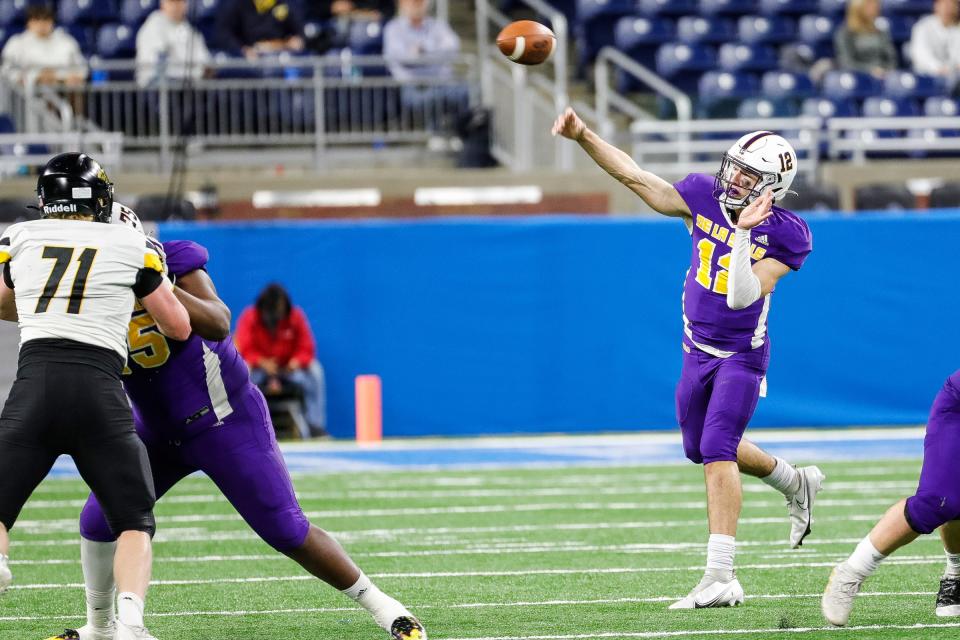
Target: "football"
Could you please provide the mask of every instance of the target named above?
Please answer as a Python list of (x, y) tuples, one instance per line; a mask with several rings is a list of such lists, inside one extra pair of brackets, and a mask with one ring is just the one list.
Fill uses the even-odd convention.
[(510, 23), (497, 35), (497, 45), (501, 52), (512, 61), (524, 65), (538, 65), (550, 60), (556, 47), (556, 38), (551, 29), (537, 22), (529, 20), (521, 20)]

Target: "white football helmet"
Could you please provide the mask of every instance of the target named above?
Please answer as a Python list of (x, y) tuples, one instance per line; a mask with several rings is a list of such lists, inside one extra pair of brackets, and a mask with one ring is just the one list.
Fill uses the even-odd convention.
[(112, 207), (111, 223), (125, 225), (145, 235), (146, 235), (144, 228), (139, 218), (131, 208), (114, 201)]
[(724, 154), (720, 169), (716, 175), (714, 195), (721, 205), (734, 210), (741, 209), (758, 197), (767, 187), (772, 188), (774, 201), (779, 201), (786, 196), (797, 172), (798, 157), (791, 144), (781, 136), (769, 131), (756, 131), (743, 136)]

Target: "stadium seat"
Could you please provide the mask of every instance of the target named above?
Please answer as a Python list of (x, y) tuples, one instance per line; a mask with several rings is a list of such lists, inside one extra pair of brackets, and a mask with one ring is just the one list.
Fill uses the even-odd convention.
[(818, 0), (760, 0), (758, 10), (760, 13), (765, 14), (799, 15), (816, 13), (819, 9), (818, 4)]
[(657, 48), (662, 44), (673, 40), (675, 35), (675, 24), (669, 19), (658, 17), (623, 17), (618, 20), (614, 32), (614, 46), (619, 50), (645, 66), (653, 68)]
[(930, 192), (929, 206), (932, 208), (960, 207), (960, 182), (951, 182), (935, 188)]
[(18, 27), (24, 24), (24, 15), (26, 7), (30, 4), (27, 0), (0, 0), (0, 27)]
[(855, 101), (851, 99), (840, 99), (820, 97), (811, 97), (803, 101), (801, 108), (802, 115), (811, 117), (830, 118), (837, 118), (856, 117), (860, 115), (858, 107)]
[(910, 40), (913, 24), (917, 21), (914, 17), (895, 14), (887, 16), (880, 16), (877, 21), (877, 25), (880, 29), (888, 32), (896, 45)]
[(753, 45), (728, 43), (722, 45), (718, 51), (718, 61), (720, 68), (727, 71), (760, 72), (768, 71), (778, 67), (778, 62), (775, 50), (768, 45)]
[(700, 5), (700, 12), (706, 15), (721, 14), (726, 15), (741, 16), (755, 12), (758, 4), (757, 0), (701, 0)]
[(716, 68), (716, 53), (713, 48), (703, 45), (691, 45), (680, 43), (668, 43), (661, 46), (656, 52), (656, 69), (658, 73), (674, 84), (687, 91), (694, 90), (699, 80), (700, 73)]
[(848, 0), (819, 0), (818, 5), (817, 13), (835, 18), (839, 18), (844, 16), (848, 4)]
[(8, 114), (2, 113), (0, 116), (0, 133), (6, 134), (9, 133), (16, 133), (16, 128), (12, 119)]
[(960, 114), (960, 108), (956, 99), (948, 97), (939, 96), (928, 98), (924, 101), (923, 113), (929, 117), (954, 117)]
[(884, 0), (883, 5), (883, 11), (887, 14), (899, 14), (922, 15), (930, 13), (932, 8), (932, 0)]
[(677, 21), (677, 39), (682, 42), (690, 44), (705, 43), (728, 43), (736, 37), (732, 22), (722, 18), (695, 16), (684, 16)]
[(927, 98), (947, 94), (946, 89), (939, 79), (931, 76), (915, 74), (908, 71), (897, 70), (886, 73), (883, 84), (883, 93), (890, 97)]
[(740, 41), (747, 44), (777, 44), (792, 39), (795, 31), (795, 27), (790, 19), (779, 16), (766, 16), (746, 15), (739, 19), (737, 25), (738, 36)]
[(915, 101), (904, 98), (893, 98), (874, 96), (865, 99), (862, 108), (862, 116), (866, 118), (920, 116), (920, 110)]
[(846, 98), (864, 98), (880, 94), (882, 84), (870, 74), (852, 71), (832, 71), (825, 74), (822, 84), (822, 96), (841, 99)]
[(96, 47), (97, 29), (92, 26), (80, 24), (75, 24), (65, 28), (77, 41), (83, 54), (88, 57), (94, 54)]
[(633, 13), (635, 9), (635, 2), (632, 0), (577, 0), (577, 21), (585, 25), (597, 18), (606, 17), (619, 17)]
[(350, 50), (355, 54), (360, 55), (378, 55), (382, 52), (383, 40), (383, 30), (382, 25), (379, 21), (373, 20), (366, 21), (358, 20), (351, 21), (348, 41)]
[(137, 28), (141, 26), (146, 19), (152, 12), (158, 8), (159, 4), (159, 0), (124, 0), (122, 5), (120, 14), (122, 23)]
[(771, 100), (767, 98), (750, 98), (743, 101), (739, 106), (737, 110), (737, 117), (743, 119), (782, 118), (798, 116), (798, 109), (795, 103), (785, 100)]
[(735, 118), (742, 99), (757, 95), (759, 86), (755, 77), (747, 74), (712, 71), (704, 74), (700, 79), (698, 87), (698, 99), (697, 112), (700, 117), (711, 118)]
[(805, 98), (813, 96), (816, 92), (813, 83), (807, 75), (780, 71), (770, 71), (762, 75), (761, 83), (763, 95), (771, 99), (790, 98)]
[(903, 185), (884, 184), (865, 185), (855, 189), (855, 207), (856, 211), (873, 210), (908, 210), (916, 207), (916, 197)]
[(190, 21), (196, 24), (200, 24), (214, 21), (219, 5), (219, 0), (195, 0), (191, 2), (190, 13)]
[(823, 42), (832, 42), (834, 37), (834, 33), (837, 27), (837, 21), (829, 17), (821, 15), (803, 15), (798, 22), (797, 35), (799, 41), (812, 44), (817, 44)]
[(63, 26), (88, 25), (96, 24), (115, 18), (117, 13), (112, 0), (61, 0), (58, 12), (58, 22)]
[(107, 59), (119, 59), (134, 58), (136, 54), (136, 33), (134, 28), (125, 24), (108, 24), (100, 28), (97, 35), (96, 52), (98, 56)]
[(634, 13), (646, 16), (660, 15), (667, 16), (681, 16), (693, 14), (697, 14), (699, 10), (698, 0), (637, 0), (636, 7)]

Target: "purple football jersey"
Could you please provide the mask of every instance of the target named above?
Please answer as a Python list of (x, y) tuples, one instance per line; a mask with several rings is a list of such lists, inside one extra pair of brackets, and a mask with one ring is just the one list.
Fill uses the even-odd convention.
[[(674, 185), (690, 209), (692, 216), (692, 259), (684, 284), (683, 311), (685, 338), (694, 345), (727, 353), (742, 353), (761, 347), (767, 341), (767, 320), (770, 302), (769, 294), (743, 310), (731, 310), (726, 303), (728, 271), (734, 239), (733, 225), (722, 210), (714, 195), (714, 177), (703, 174), (691, 174)], [(751, 263), (766, 258), (773, 258), (798, 271), (812, 248), (812, 236), (806, 223), (793, 212), (774, 206), (772, 216), (751, 231)]]
[[(139, 423), (150, 430), (185, 438), (218, 424), (235, 411), (230, 399), (250, 386), (248, 368), (235, 347), (232, 336), (218, 342), (205, 340), (194, 333), (186, 342), (167, 340), (159, 331), (153, 319), (138, 305), (131, 320), (128, 338), (130, 350), (124, 378), (124, 385)], [(204, 247), (189, 241), (163, 242), (170, 276), (180, 276), (205, 267), (209, 254)]]

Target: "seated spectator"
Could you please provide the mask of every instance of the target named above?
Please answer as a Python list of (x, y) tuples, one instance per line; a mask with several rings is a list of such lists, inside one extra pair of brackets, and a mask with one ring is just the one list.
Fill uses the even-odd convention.
[(957, 0), (935, 0), (933, 4), (933, 13), (919, 20), (913, 27), (911, 34), (910, 48), (914, 73), (943, 77), (952, 90), (956, 92), (958, 76), (960, 72), (960, 10)]
[(302, 52), (305, 46), (303, 21), (296, 8), (284, 0), (224, 0), (217, 14), (215, 29), (217, 46), (234, 54), (240, 54), (250, 60), (255, 60), (262, 55), (268, 55), (283, 52)]
[(836, 32), (834, 40), (835, 46), (836, 64), (839, 69), (867, 72), (880, 79), (886, 72), (897, 68), (897, 57), (895, 48), (889, 33), (878, 28), (876, 22), (881, 13), (881, 0), (850, 0), (847, 6), (845, 24)]
[(334, 19), (346, 19), (381, 20), (391, 17), (394, 12), (393, 0), (316, 0), (308, 3), (307, 19), (322, 21)]
[(75, 38), (62, 29), (55, 27), (53, 9), (46, 5), (29, 5), (26, 10), (26, 30), (10, 38), (1, 54), (4, 72), (18, 80), (25, 80), (27, 73), (36, 73), (36, 83), (78, 85), (86, 79), (88, 69), (86, 61)]
[(437, 115), (458, 116), (466, 110), (469, 99), (469, 92), (466, 86), (453, 84), (433, 85), (424, 82), (451, 79), (453, 75), (453, 64), (446, 59), (454, 57), (460, 52), (460, 39), (447, 23), (428, 15), (429, 0), (397, 0), (398, 15), (388, 22), (383, 32), (384, 56), (394, 79), (410, 84), (402, 88), (401, 97), (404, 108), (411, 111), (415, 120), (422, 118), (428, 120), (428, 126), (436, 127), (438, 123), (433, 121)]
[(201, 33), (192, 26), (187, 19), (189, 5), (188, 0), (161, 0), (159, 9), (151, 13), (137, 34), (136, 45), (137, 81), (140, 86), (154, 85), (163, 77), (174, 80), (201, 79), (211, 58)]
[(251, 369), (251, 379), (267, 396), (282, 394), (291, 384), (303, 392), (305, 417), (314, 436), (326, 434), (326, 405), (324, 372), (316, 358), (314, 340), (306, 317), (302, 309), (293, 305), (290, 296), (281, 285), (275, 283), (267, 286), (259, 295), (254, 305), (244, 310), (238, 322), (235, 338), (239, 352)]

